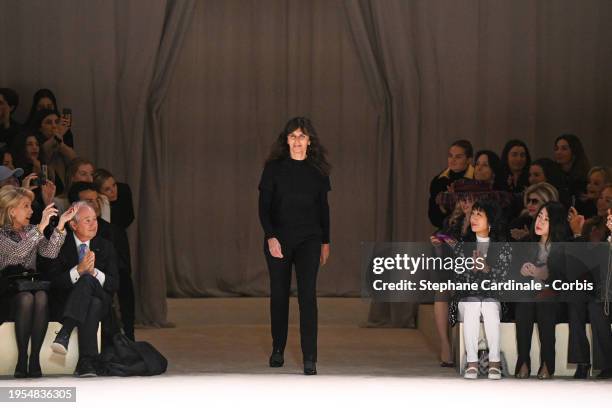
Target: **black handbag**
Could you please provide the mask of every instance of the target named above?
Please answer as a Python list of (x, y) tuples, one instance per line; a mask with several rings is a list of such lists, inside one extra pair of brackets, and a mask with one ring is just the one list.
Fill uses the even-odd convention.
[(33, 270), (27, 269), (21, 265), (11, 265), (4, 268), (1, 272), (2, 277), (8, 284), (9, 289), (17, 292), (30, 291), (49, 291), (51, 282), (39, 280), (40, 274)]

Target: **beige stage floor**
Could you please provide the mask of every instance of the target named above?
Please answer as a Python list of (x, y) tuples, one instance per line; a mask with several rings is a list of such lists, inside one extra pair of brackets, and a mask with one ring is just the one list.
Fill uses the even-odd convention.
[[(210, 298), (206, 299), (169, 299), (169, 319), (178, 327), (170, 329), (137, 329), (137, 338), (151, 342), (169, 359), (169, 374), (233, 373), (240, 374), (257, 374), (300, 373), (302, 368), (301, 353), (299, 343), (298, 306), (296, 300), (292, 298), (289, 336), (284, 368), (272, 369), (266, 365), (271, 347), (267, 298)], [(411, 376), (454, 377), (456, 373), (451, 369), (443, 369), (438, 366), (435, 353), (420, 331), (407, 329), (385, 329), (361, 328), (368, 311), (368, 303), (360, 299), (338, 298), (319, 298), (319, 343), (318, 370), (320, 374), (341, 375), (389, 376), (402, 377)]]

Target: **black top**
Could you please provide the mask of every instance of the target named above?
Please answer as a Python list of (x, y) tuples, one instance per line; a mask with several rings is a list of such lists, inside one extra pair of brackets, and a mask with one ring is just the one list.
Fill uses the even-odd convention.
[(111, 209), (111, 223), (125, 229), (129, 227), (135, 218), (134, 213), (131, 190), (128, 184), (117, 182), (117, 199), (113, 202), (110, 203)]
[(265, 238), (284, 236), (292, 236), (315, 233), (321, 235), (323, 243), (330, 243), (330, 221), (327, 194), (331, 189), (329, 176), (324, 176), (308, 160), (294, 160), (289, 158), (268, 162), (264, 169), (259, 186), (260, 193), (259, 202), (259, 214), (261, 223), (265, 233)]

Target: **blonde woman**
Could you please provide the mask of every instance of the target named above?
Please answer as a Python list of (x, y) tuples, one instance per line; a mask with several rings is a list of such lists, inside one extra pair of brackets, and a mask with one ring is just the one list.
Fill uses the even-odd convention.
[(536, 215), (541, 207), (550, 201), (559, 202), (559, 192), (554, 186), (546, 182), (540, 182), (527, 187), (523, 196), (523, 202), (524, 208), (520, 215), (509, 224), (509, 228), (512, 241), (522, 241), (528, 238), (530, 230)]
[[(37, 225), (28, 224), (33, 212), (31, 206), (34, 195), (30, 190), (21, 187), (5, 186), (0, 191), (0, 269), (4, 277), (20, 273), (36, 279), (36, 260), (38, 255), (50, 258), (56, 258), (66, 236), (64, 226), (74, 215), (74, 209), (70, 209), (59, 217), (58, 223), (48, 240), (43, 234), (49, 223), (51, 218), (57, 215), (58, 211), (52, 204), (43, 209), (41, 222)], [(39, 353), (47, 329), (48, 319), (47, 292), (39, 286), (24, 287), (15, 281), (6, 285), (0, 300), (2, 304), (0, 311), (13, 311), (6, 316), (0, 316), (3, 321), (4, 317), (14, 319), (18, 351), (18, 360), (14, 374), (15, 378), (34, 377), (42, 376), (39, 360)], [(27, 351), (31, 337), (31, 349), (29, 361)]]

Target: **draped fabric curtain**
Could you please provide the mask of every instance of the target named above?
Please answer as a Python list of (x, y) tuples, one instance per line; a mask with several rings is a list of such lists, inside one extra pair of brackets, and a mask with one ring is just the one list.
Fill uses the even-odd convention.
[(371, 216), (379, 201), (379, 181), (375, 170), (380, 156), (377, 135), (377, 119), (343, 13), (342, 3), (328, 0), (304, 1), (287, 0), (237, 1), (212, 0), (198, 3), (162, 111), (162, 127), (168, 171), (165, 178), (167, 210), (165, 214), (166, 235), (172, 238), (166, 246), (166, 265), (169, 295), (174, 296), (264, 296), (268, 294), (268, 272), (265, 264), (263, 232), (258, 219), (258, 185), (265, 160), (273, 143), (290, 117), (307, 116), (311, 118), (332, 164), (330, 201), (331, 221), (331, 256), (328, 264), (319, 271), (319, 295), (357, 296), (360, 290), (359, 250), (361, 241), (374, 240), (379, 221)]

